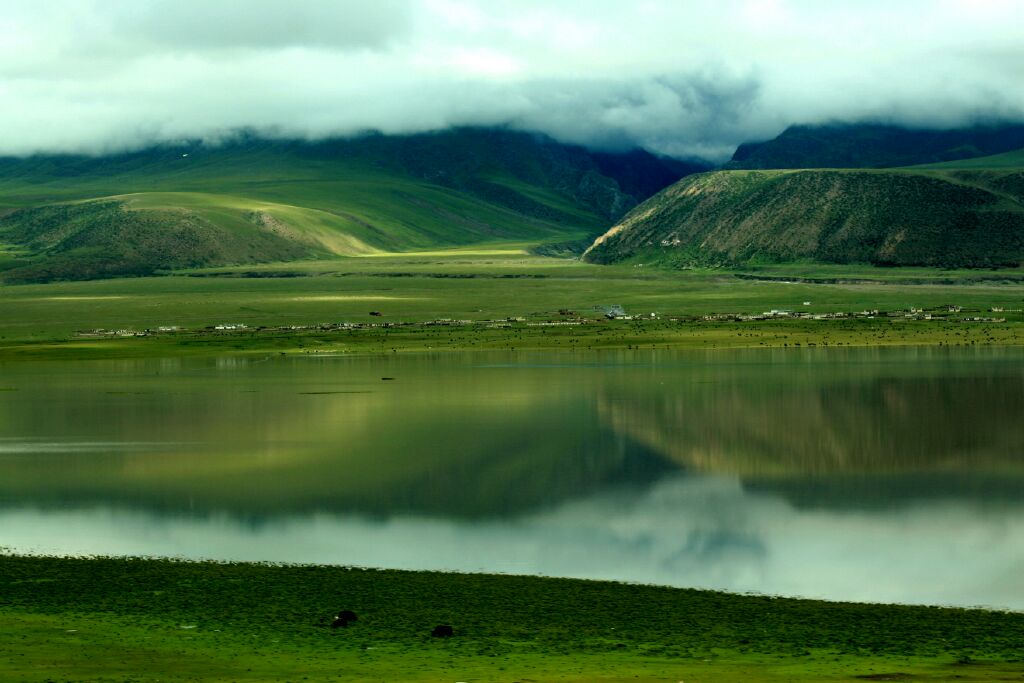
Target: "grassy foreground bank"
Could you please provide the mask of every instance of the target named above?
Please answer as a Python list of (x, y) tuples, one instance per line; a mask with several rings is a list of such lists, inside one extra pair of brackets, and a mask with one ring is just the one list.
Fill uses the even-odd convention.
[[(472, 681), (839, 681), (862, 680), (984, 681), (1024, 679), (1024, 614), (918, 607), (834, 603), (562, 579), (352, 569), (341, 567), (200, 563), (130, 559), (70, 559), (0, 556), (0, 681)], [(341, 609), (354, 609), (360, 620), (347, 629), (332, 630), (325, 625)], [(439, 622), (454, 626), (454, 639), (431, 639), (429, 631)]]

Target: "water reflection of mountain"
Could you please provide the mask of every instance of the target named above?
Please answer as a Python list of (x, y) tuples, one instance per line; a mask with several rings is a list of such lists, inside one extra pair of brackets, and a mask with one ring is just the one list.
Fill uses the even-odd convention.
[(0, 504), (55, 507), (112, 504), (191, 515), (228, 514), (254, 520), (292, 513), (351, 512), (381, 516), (412, 514), (474, 518), (516, 517), (623, 488), (644, 488), (677, 471), (740, 477), (748, 489), (770, 490), (802, 505), (841, 505), (942, 495), (976, 500), (1024, 491), (1024, 379), (1014, 358), (992, 363), (936, 356), (892, 357), (871, 351), (860, 354), (743, 354), (641, 357), (644, 362), (537, 366), (513, 362), (483, 366), (458, 357), (218, 364), (23, 364), (4, 368), (4, 382), (15, 390), (0, 395), (0, 483)]
[(16, 477), (0, 482), (0, 508), (31, 506), (39, 509), (84, 508), (96, 505), (110, 505), (192, 517), (208, 517), (226, 513), (258, 526), (281, 515), (312, 513), (356, 513), (371, 517), (414, 515), (480, 519), (514, 517), (555, 507), (565, 501), (596, 495), (609, 490), (642, 490), (677, 468), (641, 445), (621, 441), (613, 448), (602, 447), (583, 457), (568, 447), (553, 453), (534, 444), (521, 450), (512, 449), (500, 458), (482, 458), (466, 462), (437, 463), (434, 468), (394, 477), (371, 488), (345, 486), (342, 473), (328, 462), (305, 462), (302, 472), (281, 473), (282, 479), (273, 482), (273, 474), (257, 469), (233, 477), (236, 487), (226, 486), (219, 480), (202, 481), (199, 472), (194, 479), (161, 480), (157, 477), (135, 478), (130, 486), (113, 474), (122, 469), (124, 457), (115, 458), (88, 478), (50, 474), (31, 482)]
[[(0, 402), (0, 429), (26, 437), (0, 445), (0, 502), (60, 507), (104, 503), (191, 514), (228, 513), (254, 519), (289, 513), (321, 511), (390, 515), (408, 513), (479, 517), (508, 516), (541, 509), (614, 486), (646, 485), (676, 467), (640, 444), (615, 437), (595, 424), (591, 392), (569, 377), (555, 378), (545, 369), (479, 373), (457, 363), (402, 363), (381, 367), (364, 359), (362, 363), (265, 365), (224, 369), (184, 366), (162, 377), (146, 364), (93, 374), (80, 372), (34, 373), (16, 398)], [(399, 380), (381, 382), (384, 373)]]
[(617, 432), (644, 444), (676, 464), (691, 471), (737, 475), (747, 478), (814, 476), (842, 474), (949, 473), (993, 472), (1024, 477), (1024, 381), (1018, 376), (987, 376), (983, 377), (880, 377), (862, 381), (824, 381), (816, 383), (775, 383), (760, 386), (733, 380), (701, 385), (660, 385), (658, 390), (631, 394), (621, 388), (604, 393), (598, 402), (598, 413)]

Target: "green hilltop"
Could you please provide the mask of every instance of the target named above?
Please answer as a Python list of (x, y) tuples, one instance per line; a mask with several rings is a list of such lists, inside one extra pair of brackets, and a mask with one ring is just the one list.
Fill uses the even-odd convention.
[(727, 265), (811, 261), (831, 263), (859, 263), (888, 266), (975, 267), (1018, 267), (1024, 258), (1024, 150), (1000, 155), (930, 166), (899, 169), (826, 169), (718, 171), (687, 177), (635, 208), (590, 247), (584, 258), (595, 263), (633, 262), (658, 263), (676, 266)]
[(586, 243), (646, 196), (624, 192), (615, 176), (632, 192), (655, 191), (689, 171), (689, 167), (645, 153), (598, 155), (536, 135), (502, 130), (461, 129), (411, 136), (372, 135), (317, 142), (275, 141), (244, 137), (219, 146), (184, 144), (103, 157), (51, 156), (0, 159), (0, 271), (8, 282), (90, 279), (126, 275), (146, 275), (186, 267), (260, 263), (500, 243)]

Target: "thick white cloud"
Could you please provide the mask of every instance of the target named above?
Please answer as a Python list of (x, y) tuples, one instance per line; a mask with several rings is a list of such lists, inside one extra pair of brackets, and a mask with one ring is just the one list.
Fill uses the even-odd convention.
[(374, 128), (389, 132), (421, 131), (453, 125), (505, 123), (544, 131), (569, 141), (603, 145), (638, 144), (671, 154), (727, 155), (739, 141), (774, 135), (791, 122), (879, 119), (918, 125), (958, 125), (984, 119), (1024, 119), (1024, 5), (1014, 0), (938, 0), (810, 2), (806, 0), (622, 1), (456, 0), (174, 0), (51, 0), (45, 3), (8, 0), (0, 5), (0, 154), (45, 151), (100, 151), (186, 137), (216, 137), (235, 127), (255, 127), (280, 134), (316, 137)]

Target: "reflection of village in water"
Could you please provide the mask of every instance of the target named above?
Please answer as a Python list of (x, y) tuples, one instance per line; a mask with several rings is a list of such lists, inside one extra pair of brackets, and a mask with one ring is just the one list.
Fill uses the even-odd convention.
[(1024, 375), (1018, 351), (873, 350), (860, 351), (608, 354), (594, 355), (483, 355), (379, 359), (291, 359), (262, 362), (138, 361), (33, 367), (22, 384), (17, 364), (5, 368), (5, 380), (18, 390), (0, 395), (0, 427), (19, 437), (0, 440), (0, 518), (7, 545), (76, 551), (76, 537), (106, 538), (104, 551), (411, 567), (531, 572), (871, 600), (895, 599), (1020, 607), (1024, 554)]

